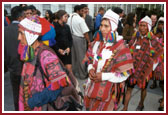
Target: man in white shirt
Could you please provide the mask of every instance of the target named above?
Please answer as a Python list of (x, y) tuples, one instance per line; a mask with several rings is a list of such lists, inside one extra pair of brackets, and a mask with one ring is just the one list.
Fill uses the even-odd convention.
[(89, 30), (86, 24), (84, 19), (82, 17), (84, 12), (83, 11), (83, 7), (82, 9), (81, 5), (76, 5), (74, 8), (74, 13), (70, 16), (68, 20), (68, 24), (70, 27), (72, 35), (73, 40), (72, 51), (71, 49), (72, 53), (72, 67), (74, 74), (78, 74), (77, 76), (81, 79), (85, 79), (87, 75), (86, 68), (84, 64), (82, 64), (82, 61), (85, 55), (87, 47), (86, 49), (86, 40), (89, 46), (90, 42), (88, 34)]

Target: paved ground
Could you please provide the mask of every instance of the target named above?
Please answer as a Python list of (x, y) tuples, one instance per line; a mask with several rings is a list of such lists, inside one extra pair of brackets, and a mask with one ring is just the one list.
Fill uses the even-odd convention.
[[(162, 93), (160, 88), (158, 86), (156, 89), (152, 90), (149, 88), (147, 89), (148, 93), (147, 91), (147, 96), (145, 100), (145, 106), (144, 111), (158, 111), (159, 104), (158, 101), (162, 96)], [(4, 111), (14, 111), (14, 107), (12, 95), (12, 90), (10, 82), (10, 78), (9, 77), (10, 73), (8, 72), (7, 72), (4, 77)], [(128, 111), (135, 111), (139, 101), (140, 97), (140, 92), (139, 88), (135, 87), (132, 94), (132, 97), (129, 104)], [(83, 90), (82, 86), (85, 81), (86, 80), (80, 80), (78, 79), (82, 93), (83, 91)], [(122, 103), (119, 108), (119, 112), (123, 107)], [(148, 88), (149, 87), (151, 83), (151, 82), (150, 80)]]

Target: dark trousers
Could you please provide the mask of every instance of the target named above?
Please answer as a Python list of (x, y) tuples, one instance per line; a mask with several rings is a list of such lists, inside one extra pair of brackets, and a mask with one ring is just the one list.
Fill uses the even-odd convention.
[(14, 73), (10, 72), (10, 78), (13, 92), (13, 97), (14, 103), (15, 111), (18, 111), (18, 107), (19, 97), (19, 89), (21, 76), (19, 75), (15, 75)]

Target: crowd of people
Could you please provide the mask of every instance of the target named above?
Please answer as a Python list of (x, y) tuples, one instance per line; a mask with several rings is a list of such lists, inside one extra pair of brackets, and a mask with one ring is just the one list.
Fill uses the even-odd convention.
[[(89, 14), (89, 9), (86, 4), (76, 5), (72, 14), (68, 14), (65, 10), (60, 10), (54, 13), (48, 9), (45, 13), (45, 17), (41, 17), (41, 12), (32, 5), (21, 4), (11, 9), (11, 20), (7, 17), (7, 13), (5, 10), (4, 23), (4, 70), (10, 72), (10, 76), (13, 92), (15, 111), (82, 111), (83, 105), (86, 111), (118, 111), (118, 105), (123, 102), (124, 106), (122, 111), (127, 111), (133, 88), (137, 85), (141, 90), (140, 100), (136, 110), (141, 112), (145, 107), (144, 102), (147, 95), (147, 89), (149, 80), (153, 80), (153, 84), (149, 87), (153, 89), (157, 87), (157, 80), (160, 80), (159, 85), (164, 93), (164, 17), (153, 13), (149, 16), (146, 15), (139, 20), (137, 20), (137, 14), (132, 12), (126, 15), (124, 14), (124, 10), (118, 7), (106, 10), (101, 6), (94, 20)], [(81, 92), (79, 86), (78, 79), (87, 80), (83, 86), (85, 92)], [(164, 111), (164, 95), (163, 98), (159, 99), (160, 105), (158, 109), (160, 111)]]

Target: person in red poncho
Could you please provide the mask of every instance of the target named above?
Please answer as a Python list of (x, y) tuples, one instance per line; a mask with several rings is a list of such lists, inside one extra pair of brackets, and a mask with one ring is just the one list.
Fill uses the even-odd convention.
[(88, 64), (88, 69), (89, 77), (85, 87), (84, 97), (84, 101), (85, 107), (87, 111), (111, 111), (116, 110), (118, 109), (118, 105), (122, 100), (124, 91), (125, 83), (130, 74), (130, 71), (133, 67), (133, 62), (131, 54), (129, 48), (127, 47), (122, 39), (122, 36), (119, 36), (116, 30), (117, 30), (118, 24), (119, 15), (115, 13), (111, 10), (108, 10), (102, 19), (99, 31), (96, 32), (94, 36), (94, 40), (89, 47), (85, 57), (84, 62)]
[(133, 61), (134, 67), (132, 75), (129, 77), (127, 85), (127, 90), (125, 96), (124, 106), (123, 111), (125, 111), (128, 109), (129, 99), (130, 101), (132, 91), (135, 85), (137, 84), (140, 89), (141, 87), (141, 98), (139, 103), (136, 109), (138, 111), (142, 111), (144, 108), (144, 101), (147, 94), (147, 90), (146, 90), (148, 83), (148, 82), (150, 79), (151, 73), (155, 68), (154, 64), (154, 60), (155, 60), (163, 53), (163, 49), (160, 43), (157, 41), (156, 36), (155, 37), (151, 31), (150, 33), (151, 29), (152, 22), (151, 19), (147, 16), (146, 16), (140, 20), (139, 25), (139, 31), (135, 33), (134, 34), (130, 42), (129, 41), (129, 46), (133, 57)]

